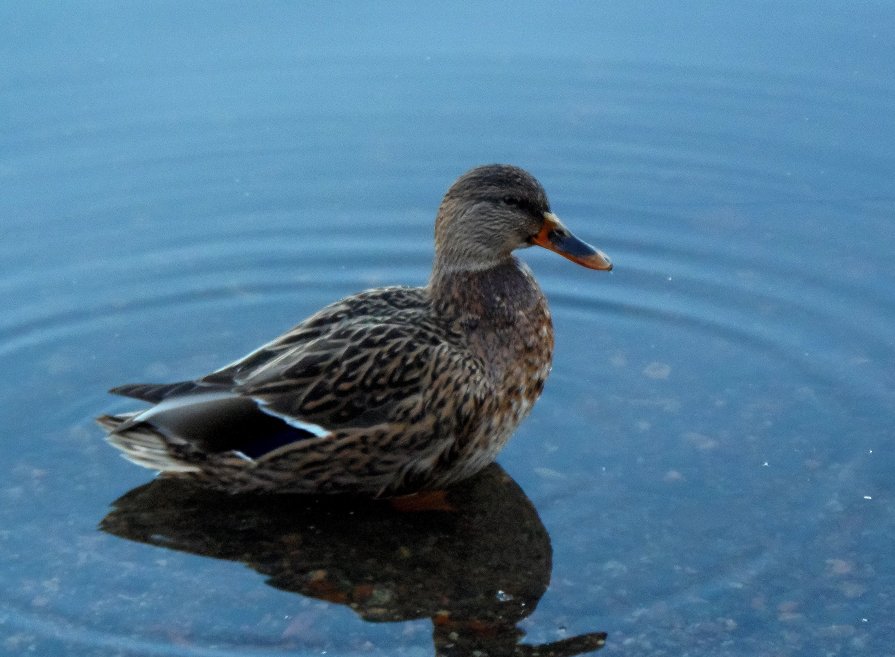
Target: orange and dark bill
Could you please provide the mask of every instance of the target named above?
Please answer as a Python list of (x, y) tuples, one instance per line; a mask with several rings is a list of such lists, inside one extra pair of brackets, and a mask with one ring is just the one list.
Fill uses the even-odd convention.
[(602, 252), (574, 236), (553, 213), (547, 212), (544, 215), (544, 223), (539, 233), (531, 238), (532, 243), (552, 251), (578, 264), (591, 269), (602, 270), (612, 270), (612, 264), (608, 257)]

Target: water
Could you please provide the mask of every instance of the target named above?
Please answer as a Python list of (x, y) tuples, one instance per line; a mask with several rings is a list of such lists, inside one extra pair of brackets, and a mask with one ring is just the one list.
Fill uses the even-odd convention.
[[(558, 8), (365, 8), (265, 5), (245, 14), (240, 6), (96, 5), (85, 8), (8, 3), (1, 8), (0, 282), (5, 474), (0, 491), (1, 652), (68, 655), (433, 654), (434, 649), (509, 651), (517, 640), (568, 655), (595, 648), (595, 632), (608, 632), (604, 655), (893, 655), (895, 643), (893, 457), (895, 277), (892, 272), (895, 153), (892, 6), (885, 4), (643, 9), (572, 3)], [(91, 417), (133, 406), (103, 392), (117, 383), (194, 377), (232, 360), (334, 299), (374, 285), (425, 282), (431, 258), (431, 223), (439, 198), (453, 178), (477, 163), (511, 161), (537, 174), (566, 224), (614, 258), (612, 275), (579, 269), (549, 253), (524, 252), (551, 301), (557, 332), (556, 364), (544, 396), (499, 459), (511, 481), (494, 472), (462, 491), (461, 513), (402, 521), (366, 508), (287, 512), (156, 487), (115, 500), (152, 478), (108, 449)], [(438, 605), (459, 609), (494, 632), (439, 633)]]

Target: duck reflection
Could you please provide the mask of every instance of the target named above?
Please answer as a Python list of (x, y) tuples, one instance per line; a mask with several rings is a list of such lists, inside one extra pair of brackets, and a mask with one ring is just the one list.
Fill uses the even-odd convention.
[(399, 621), (430, 617), (438, 656), (487, 655), (535, 655), (559, 657), (598, 650), (605, 642), (604, 633), (590, 633), (543, 645), (519, 644), (523, 633), (515, 624), (532, 613), (550, 581), (552, 552), (550, 538), (535, 509), (520, 487), (496, 464), (449, 492), (440, 510), (399, 511), (387, 502), (299, 496), (235, 496), (208, 490), (179, 479), (158, 479), (121, 496), (99, 526), (105, 531), (127, 539), (211, 557), (242, 562), (268, 578), (267, 583), (276, 588), (346, 605), (368, 621)]

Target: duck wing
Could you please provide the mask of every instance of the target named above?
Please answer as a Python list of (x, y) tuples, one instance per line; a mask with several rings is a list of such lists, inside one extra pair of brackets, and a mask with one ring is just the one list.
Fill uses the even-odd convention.
[[(241, 360), (195, 382), (164, 385), (138, 384), (117, 388), (120, 393), (151, 401), (160, 400), (155, 407), (122, 418), (111, 430), (110, 440), (122, 449), (128, 437), (146, 435), (137, 429), (150, 428), (187, 460), (190, 454), (234, 452), (254, 460), (295, 443), (319, 440), (376, 426), (387, 431), (420, 424), (425, 416), (438, 423), (440, 413), (450, 423), (476, 405), (472, 398), (487, 393), (483, 366), (452, 339), (450, 332), (419, 306), (420, 295), (413, 288), (394, 288), (352, 297), (334, 304)], [(363, 298), (362, 308), (351, 308)]]
[[(401, 324), (414, 321), (430, 312), (428, 299), (423, 289), (401, 286), (369, 290), (343, 299), (325, 307), (277, 338), (236, 361), (202, 378), (199, 383), (220, 386), (235, 386), (252, 378), (271, 378), (283, 363), (295, 363), (297, 356), (306, 349), (310, 351), (322, 351), (322, 345), (312, 346), (316, 341), (329, 339), (350, 325), (396, 322)], [(307, 365), (313, 369), (313, 364), (309, 361)]]
[(291, 421), (311, 422), (331, 430), (350, 427), (359, 428), (390, 422), (406, 422), (437, 394), (436, 380), (446, 373), (467, 384), (482, 378), (483, 368), (473, 361), (459, 357), (458, 348), (421, 322), (393, 320), (387, 323), (359, 320), (347, 323), (325, 336), (284, 352), (261, 367), (237, 378), (234, 390), (258, 401), (265, 411)]
[(172, 383), (144, 383), (126, 384), (109, 389), (110, 393), (137, 399), (155, 404), (172, 397), (204, 392), (210, 387), (227, 389), (233, 387), (238, 378), (263, 369), (266, 364), (325, 334), (352, 316), (362, 301), (379, 297), (407, 297), (402, 306), (418, 306), (425, 301), (418, 293), (418, 288), (395, 287), (371, 291), (342, 300), (326, 307), (280, 336), (233, 363), (204, 377), (198, 381), (183, 381)]

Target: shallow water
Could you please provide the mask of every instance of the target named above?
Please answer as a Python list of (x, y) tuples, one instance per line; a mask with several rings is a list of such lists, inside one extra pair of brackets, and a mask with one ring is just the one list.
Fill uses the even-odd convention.
[[(346, 16), (346, 9), (265, 6), (252, 12), (166, 5), (79, 9), (7, 3), (0, 12), (0, 99), (6, 129), (0, 136), (0, 302), (4, 392), (0, 415), (7, 472), (0, 490), (1, 653), (70, 655), (429, 654), (446, 648), (432, 598), (488, 619), (510, 605), (491, 655), (521, 643), (581, 652), (597, 632), (608, 632), (604, 655), (892, 655), (895, 636), (895, 522), (891, 417), (895, 411), (893, 230), (895, 157), (894, 10), (889, 6), (736, 9), (684, 8), (645, 11), (582, 4), (505, 15), (500, 8), (411, 11), (410, 5)], [(349, 568), (358, 557), (343, 525), (284, 528), (281, 508), (220, 513), (218, 499), (184, 536), (177, 490), (151, 514), (156, 489), (126, 497), (98, 530), (116, 499), (151, 479), (104, 444), (92, 416), (134, 406), (103, 392), (115, 383), (185, 379), (222, 366), (338, 297), (375, 285), (425, 282), (431, 260), (431, 220), (445, 187), (472, 164), (504, 160), (527, 167), (545, 184), (555, 210), (578, 235), (607, 251), (617, 266), (611, 275), (581, 269), (546, 252), (523, 252), (550, 299), (558, 340), (553, 374), (536, 409), (498, 459), (508, 476), (506, 503), (479, 525), (474, 502), (453, 528), (437, 515), (392, 533), (424, 546), (412, 580)], [(296, 545), (338, 545), (316, 568), (296, 558)], [(358, 534), (367, 559), (383, 560), (374, 531)], [(515, 552), (488, 534), (530, 537), (533, 547)], [(340, 589), (311, 589), (321, 570), (341, 574)], [(456, 653), (476, 648), (463, 632)]]

